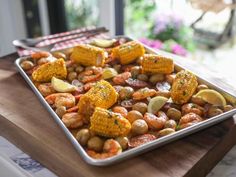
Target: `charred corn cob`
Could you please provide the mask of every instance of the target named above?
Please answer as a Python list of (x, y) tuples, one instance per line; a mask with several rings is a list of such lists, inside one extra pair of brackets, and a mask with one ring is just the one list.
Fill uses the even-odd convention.
[(78, 105), (79, 107), (79, 112), (84, 115), (85, 118), (87, 119), (91, 116), (93, 112), (95, 107), (99, 107), (107, 109), (111, 107), (117, 100), (118, 96), (114, 88), (107, 81), (103, 80), (102, 80), (98, 82), (97, 82), (95, 86), (94, 86), (85, 94), (81, 97)]
[(112, 112), (108, 110), (97, 107), (96, 107), (94, 112), (90, 119), (90, 121), (91, 125), (90, 130), (94, 131), (96, 134), (107, 137), (113, 137), (124, 136), (128, 134), (131, 128), (131, 125), (128, 120), (124, 118), (124, 117), (117, 113)]
[(105, 61), (106, 55), (105, 51), (103, 49), (93, 46), (85, 44), (76, 46), (73, 50), (72, 54), (71, 54), (70, 58), (77, 63), (81, 64), (85, 66), (103, 66)]
[(157, 73), (164, 74), (169, 74), (173, 72), (174, 70), (174, 64), (172, 59), (163, 56), (152, 54), (145, 54), (142, 61), (141, 65), (142, 65), (143, 72)]
[(173, 82), (171, 92), (171, 97), (173, 101), (174, 102), (178, 104), (183, 104), (187, 102), (191, 97), (195, 91), (198, 85), (197, 79), (195, 75), (194, 75), (188, 71), (184, 70), (182, 70), (176, 74), (176, 77)]
[(53, 76), (54, 77), (62, 79), (65, 79), (67, 75), (66, 65), (64, 59), (58, 59), (54, 61), (46, 63), (40, 66), (32, 73), (32, 77), (34, 81), (43, 82), (47, 82), (51, 80)]
[(112, 57), (117, 58), (120, 60), (121, 64), (127, 64), (131, 63), (136, 59), (144, 55), (145, 51), (144, 47), (139, 42), (135, 41), (132, 41), (121, 45), (117, 47), (112, 50)]

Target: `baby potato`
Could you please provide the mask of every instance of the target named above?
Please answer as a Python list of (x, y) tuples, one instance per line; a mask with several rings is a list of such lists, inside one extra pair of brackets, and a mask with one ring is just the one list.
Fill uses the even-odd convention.
[(89, 149), (93, 150), (97, 152), (101, 152), (103, 148), (104, 142), (104, 140), (97, 136), (95, 136), (89, 139), (87, 144), (88, 148)]
[(48, 58), (40, 58), (37, 62), (38, 65), (42, 65), (49, 62)]
[(75, 72), (79, 73), (78, 74), (84, 70), (85, 69), (81, 66), (79, 65), (75, 68)]
[(66, 107), (64, 106), (58, 106), (55, 111), (57, 115), (61, 118), (62, 118), (62, 117), (66, 112)]
[(29, 70), (33, 68), (34, 66), (33, 62), (27, 60), (23, 61), (20, 65), (21, 66), (23, 70)]
[(76, 140), (83, 146), (87, 145), (89, 138), (90, 138), (90, 134), (89, 129), (81, 129), (81, 131), (80, 129), (76, 135)]
[(225, 113), (226, 112), (229, 111), (233, 109), (233, 106), (231, 105), (225, 105), (223, 109)]
[(161, 130), (160, 130), (158, 134), (158, 137), (161, 137), (171, 134), (175, 132), (175, 130), (171, 128), (166, 128)]
[(217, 107), (215, 106), (213, 106), (209, 108), (208, 113), (208, 117), (213, 117), (223, 113), (223, 111)]
[(149, 81), (153, 84), (157, 84), (155, 83), (160, 82), (164, 80), (165, 78), (163, 74), (156, 74), (152, 75), (149, 79)]
[(208, 86), (204, 84), (200, 84), (199, 86), (198, 84), (197, 91), (198, 92), (201, 90), (208, 89)]
[(121, 65), (119, 64), (117, 64), (112, 67), (119, 73), (121, 69)]
[(66, 60), (67, 58), (65, 54), (61, 52), (53, 52), (52, 54), (55, 58), (59, 59), (62, 58)]
[(140, 73), (141, 72), (141, 68), (138, 66), (134, 66), (130, 69), (132, 70), (130, 71), (133, 78), (137, 78), (137, 77)]
[(69, 72), (67, 77), (69, 81), (74, 81), (72, 80), (77, 79), (77, 73), (75, 72)]
[(145, 74), (139, 74), (137, 77), (138, 80), (144, 81), (148, 81), (148, 76)]
[(140, 65), (141, 65), (143, 58), (144, 57), (139, 57), (136, 61), (137, 64)]
[(168, 98), (170, 98), (171, 94), (170, 95), (170, 91), (157, 91), (156, 96), (162, 96)]
[(172, 84), (175, 78), (176, 74), (170, 74), (165, 76), (166, 81), (170, 84)]
[(120, 113), (123, 117), (126, 117), (128, 112), (127, 109), (121, 106), (116, 106), (111, 110), (116, 113)]
[(171, 128), (175, 130), (177, 126), (177, 124), (175, 120), (169, 119), (171, 120), (167, 120), (165, 124), (164, 128)]
[(141, 135), (147, 133), (148, 129), (148, 126), (145, 120), (141, 119), (139, 119), (135, 120), (132, 124), (131, 129), (132, 133), (134, 133), (136, 135)]
[(191, 98), (190, 102), (191, 100), (191, 102), (200, 106), (204, 106), (206, 103), (202, 98), (198, 97), (197, 98), (194, 94)]
[(126, 137), (117, 137), (115, 140), (119, 143), (122, 148), (122, 150), (126, 150), (128, 147), (128, 138)]
[(131, 123), (132, 123), (136, 120), (139, 119), (143, 119), (143, 116), (139, 111), (133, 110), (129, 112), (128, 113), (126, 117), (129, 121)]
[(133, 92), (134, 94), (134, 89), (131, 87), (125, 87), (121, 88), (121, 90), (119, 92), (119, 98), (122, 100), (126, 100), (132, 97)]
[(180, 120), (181, 116), (182, 116), (180, 111), (174, 108), (169, 108), (167, 112), (167, 116), (171, 119), (176, 120), (176, 121)]
[(144, 115), (147, 111), (147, 107), (148, 107), (146, 103), (140, 102), (135, 103), (132, 107), (132, 109), (138, 111), (142, 114)]

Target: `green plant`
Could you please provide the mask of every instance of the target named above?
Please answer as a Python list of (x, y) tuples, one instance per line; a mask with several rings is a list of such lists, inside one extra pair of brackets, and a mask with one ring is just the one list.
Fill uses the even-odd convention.
[(124, 8), (125, 14), (125, 33), (128, 34), (132, 34), (136, 36), (134, 37), (143, 37), (144, 33), (146, 33), (148, 30), (152, 25), (152, 20), (149, 20), (152, 18), (153, 14), (154, 11), (155, 13), (156, 8), (156, 4), (155, 0), (150, 0), (146, 1), (142, 0), (126, 0), (125, 3), (125, 10)]
[(69, 29), (74, 29), (80, 27), (95, 25), (97, 25), (98, 21), (98, 5), (97, 0), (66, 0), (65, 3), (66, 12), (67, 16), (67, 24)]

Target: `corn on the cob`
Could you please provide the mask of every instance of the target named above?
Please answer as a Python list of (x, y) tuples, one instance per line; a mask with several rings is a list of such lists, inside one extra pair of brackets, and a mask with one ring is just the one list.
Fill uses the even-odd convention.
[(67, 75), (66, 65), (64, 59), (58, 59), (54, 61), (46, 63), (40, 66), (32, 73), (32, 77), (34, 81), (43, 82), (47, 82), (51, 80), (53, 76), (54, 77), (62, 79), (65, 79)]
[(74, 48), (72, 53), (70, 57), (71, 59), (77, 63), (81, 64), (85, 66), (103, 66), (105, 61), (106, 55), (105, 51), (103, 49), (93, 46), (86, 44), (82, 44), (75, 47)]
[(94, 131), (96, 134), (107, 137), (114, 137), (123, 136), (127, 135), (130, 131), (131, 127), (131, 125), (128, 120), (124, 118), (124, 117), (117, 113), (112, 112), (108, 110), (97, 107), (96, 108), (93, 114), (90, 119), (90, 121), (91, 125), (90, 130)]
[(117, 58), (120, 60), (121, 64), (127, 64), (131, 63), (139, 57), (143, 56), (145, 52), (143, 45), (136, 41), (132, 41), (121, 45), (117, 47), (112, 50), (112, 57)]
[(163, 56), (152, 54), (145, 54), (143, 58), (142, 63), (141, 62), (143, 72), (153, 73), (168, 74), (172, 73), (174, 70), (174, 64), (172, 59)]
[(178, 104), (183, 104), (187, 102), (191, 97), (195, 91), (198, 85), (197, 79), (195, 75), (194, 75), (188, 71), (184, 70), (182, 70), (176, 74), (176, 77), (173, 82), (171, 92), (171, 97), (173, 101), (174, 102)]
[(82, 96), (81, 96), (80, 100), (78, 104), (79, 108), (79, 112), (84, 115), (85, 118), (87, 119), (91, 116), (93, 112), (95, 107), (100, 107), (106, 109), (110, 108), (117, 100), (118, 96), (115, 90), (110, 83), (104, 80), (100, 80), (102, 81), (97, 82), (96, 85), (91, 88), (87, 93)]

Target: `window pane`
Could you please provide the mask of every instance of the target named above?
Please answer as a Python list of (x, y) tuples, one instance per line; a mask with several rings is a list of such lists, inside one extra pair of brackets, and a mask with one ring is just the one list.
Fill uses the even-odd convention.
[(98, 24), (99, 18), (99, 14), (98, 1), (96, 0), (65, 0), (65, 4), (66, 12), (67, 23), (68, 29), (74, 29), (79, 27), (90, 26), (92, 25), (97, 26)]

